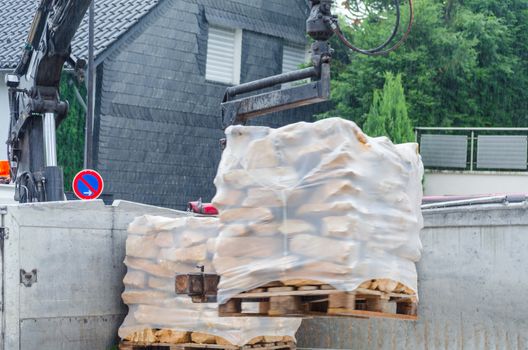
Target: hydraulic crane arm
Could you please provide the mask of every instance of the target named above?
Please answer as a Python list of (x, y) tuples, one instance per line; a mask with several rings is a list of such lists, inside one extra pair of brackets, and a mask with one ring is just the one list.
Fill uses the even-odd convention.
[(57, 167), (55, 138), (56, 126), (67, 116), (68, 104), (60, 99), (59, 88), (62, 70), (66, 61), (72, 64), (78, 73), (86, 66), (84, 61), (74, 59), (71, 55), (71, 42), (92, 0), (41, 0), (34, 18), (18, 65), (13, 74), (6, 75), (6, 83), (9, 88), (10, 116), (10, 131), (8, 140), (9, 156), (13, 171), (12, 177), (16, 185), (15, 199), (21, 202), (46, 201), (59, 201), (64, 199), (62, 170)]

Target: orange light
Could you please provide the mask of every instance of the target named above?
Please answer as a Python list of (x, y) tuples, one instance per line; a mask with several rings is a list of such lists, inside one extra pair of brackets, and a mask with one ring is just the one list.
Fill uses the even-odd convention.
[(7, 178), (5, 177), (10, 178), (10, 166), (9, 161), (0, 161), (0, 177)]

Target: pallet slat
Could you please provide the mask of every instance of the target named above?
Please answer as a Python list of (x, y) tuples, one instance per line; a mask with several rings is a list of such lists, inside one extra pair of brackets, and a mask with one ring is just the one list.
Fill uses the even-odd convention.
[[(311, 296), (326, 295), (344, 293), (343, 291), (334, 289), (313, 289), (319, 286), (310, 286), (313, 290), (304, 290), (302, 289), (290, 291), (282, 291), (278, 292), (274, 291), (256, 292), (250, 292), (239, 294), (231, 299), (245, 299), (266, 298), (272, 296), (294, 296), (298, 295), (303, 296)], [(384, 293), (379, 291), (375, 291), (367, 289), (358, 288), (354, 291), (358, 294), (372, 295), (383, 296), (388, 296), (392, 298), (412, 299), (416, 296), (412, 295), (393, 293)]]
[[(231, 299), (226, 304), (219, 306), (219, 315), (226, 317), (240, 316), (255, 317), (309, 317), (313, 316), (324, 317), (332, 317), (389, 318), (405, 320), (417, 320), (417, 296), (397, 293), (387, 293), (375, 290), (359, 288), (352, 292), (345, 292), (323, 284), (296, 286), (294, 290), (290, 287), (276, 287), (277, 284), (269, 284), (274, 287), (264, 286), (236, 296)], [(243, 304), (258, 303), (259, 312), (246, 313), (242, 312)]]

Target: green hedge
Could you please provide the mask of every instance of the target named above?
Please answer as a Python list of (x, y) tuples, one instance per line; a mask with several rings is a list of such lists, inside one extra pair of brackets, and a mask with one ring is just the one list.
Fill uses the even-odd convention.
[(65, 191), (71, 191), (73, 178), (79, 171), (83, 169), (84, 157), (85, 131), (85, 113), (83, 108), (76, 97), (74, 88), (76, 86), (84, 100), (87, 95), (85, 85), (78, 83), (75, 77), (69, 73), (63, 73), (60, 86), (60, 90), (61, 98), (68, 101), (70, 106), (67, 118), (62, 122), (57, 131), (57, 150), (58, 164), (63, 167), (64, 173)]

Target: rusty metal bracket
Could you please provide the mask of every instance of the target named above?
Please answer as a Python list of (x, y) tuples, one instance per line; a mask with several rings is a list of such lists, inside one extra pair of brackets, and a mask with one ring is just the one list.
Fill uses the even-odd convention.
[(175, 290), (177, 295), (186, 295), (190, 297), (194, 303), (215, 303), (217, 299), (218, 284), (221, 277), (215, 274), (207, 274), (201, 273), (177, 275), (175, 281)]
[[(221, 104), (224, 127), (228, 127), (229, 125), (246, 124), (250, 119), (271, 113), (283, 111), (313, 104), (323, 102), (328, 100), (330, 96), (330, 66), (329, 62), (321, 62), (318, 69), (312, 67), (263, 79), (229, 88), (226, 92), (223, 104)], [(263, 93), (246, 97), (236, 98), (237, 95), (253, 92), (266, 88), (272, 87), (278, 84), (297, 81), (306, 78), (317, 78), (318, 80), (302, 85)]]

